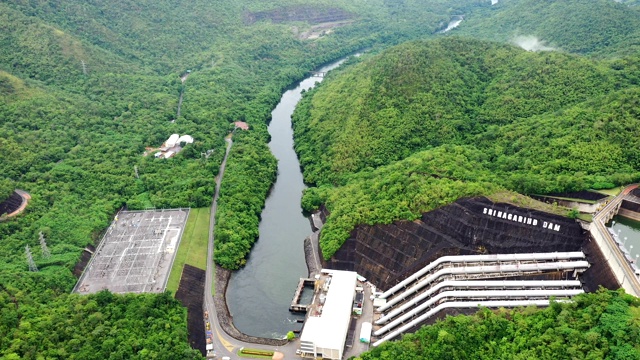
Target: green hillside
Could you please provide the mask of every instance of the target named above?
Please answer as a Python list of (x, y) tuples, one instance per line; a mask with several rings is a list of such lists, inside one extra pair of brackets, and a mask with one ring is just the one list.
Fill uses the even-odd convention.
[[(322, 254), (328, 258), (337, 250), (357, 224), (387, 223), (399, 219), (414, 219), (424, 212), (449, 203), (463, 196), (487, 194), (500, 188), (527, 194), (572, 191), (612, 187), (640, 179), (637, 150), (640, 127), (637, 110), (640, 93), (636, 78), (637, 60), (599, 62), (574, 55), (552, 52), (533, 53), (508, 45), (447, 37), (436, 41), (420, 41), (403, 44), (353, 66), (307, 94), (293, 116), (296, 145), (306, 181), (320, 187), (307, 190), (303, 205), (310, 210), (323, 202), (332, 213), (321, 235)], [(364, 196), (356, 189), (370, 193), (373, 197)]]
[[(70, 273), (86, 244), (95, 244), (118, 208), (208, 207), (232, 121), (247, 121), (252, 130), (235, 134), (217, 213), (215, 261), (234, 270), (243, 264), (257, 236), (260, 212), (276, 172), (276, 162), (268, 150), (266, 125), (282, 91), (321, 64), (367, 47), (373, 55), (391, 45), (436, 34), (456, 14), (467, 15), (458, 33), (468, 28), (487, 38), (492, 18), (511, 8), (508, 2), (492, 8), (486, 0), (339, 0), (266, 2), (255, 0), (223, 2), (159, 0), (155, 1), (0, 1), (0, 199), (6, 198), (15, 187), (28, 191), (33, 198), (23, 214), (0, 225), (0, 358), (47, 358), (198, 358), (186, 342), (185, 310), (167, 295), (68, 295), (77, 279)], [(311, 190), (305, 200), (308, 208), (324, 202), (347, 221), (327, 223), (324, 249), (336, 249), (356, 221), (370, 223), (408, 217), (464, 196), (491, 193), (505, 188), (519, 191), (568, 189), (607, 185), (637, 179), (634, 132), (638, 60), (628, 59), (601, 63), (561, 54), (531, 54), (501, 45), (455, 40), (421, 48), (409, 44), (389, 51), (398, 58), (370, 60), (371, 74), (360, 64), (337, 78), (316, 92), (318, 101), (307, 99), (297, 115), (296, 134), (307, 180), (322, 186)], [(616, 32), (610, 51), (626, 55), (635, 48), (635, 10), (612, 3), (602, 15), (620, 17), (601, 31)], [(172, 159), (162, 160), (142, 155), (161, 145), (173, 133), (192, 135), (196, 141)], [(566, 45), (553, 37), (526, 31), (568, 51), (600, 54), (601, 36), (578, 37)], [(40, 231), (45, 235), (52, 256), (48, 258), (33, 250), (39, 272), (29, 272), (23, 252), (27, 244), (36, 250)], [(305, 116), (334, 116), (349, 116), (346, 131), (330, 121)], [(532, 155), (532, 142), (553, 141), (551, 148)], [(564, 126), (577, 130), (590, 126), (610, 132), (563, 133)], [(334, 99), (322, 98), (324, 92), (344, 86), (348, 91)], [(546, 127), (533, 138), (526, 137), (540, 125), (563, 122), (563, 128)], [(590, 18), (586, 15), (566, 30), (578, 31)], [(313, 152), (326, 146), (330, 155), (315, 160)], [(593, 143), (600, 153), (597, 162), (587, 157)], [(618, 158), (618, 170), (603, 165)], [(188, 70), (192, 70), (184, 85), (179, 78)], [(181, 113), (177, 116), (179, 94), (183, 94)], [(552, 162), (556, 155), (573, 160)], [(360, 201), (347, 194), (362, 193)], [(418, 84), (414, 79), (431, 79)]]
[[(252, 130), (235, 134), (217, 213), (215, 260), (229, 269), (241, 267), (257, 236), (260, 211), (275, 174), (276, 164), (266, 145), (269, 114), (285, 88), (321, 64), (364, 48), (377, 48), (431, 34), (454, 14), (482, 7), (482, 0), (455, 1), (451, 0), (392, 2), (383, 0), (266, 2), (253, 0), (226, 2), (131, 1), (121, 0), (106, 2), (67, 0), (47, 2), (15, 1), (0, 2), (0, 183), (0, 199), (5, 199), (15, 187), (28, 191), (33, 198), (23, 215), (0, 223), (0, 349), (0, 358), (141, 358), (189, 359), (199, 357), (187, 345), (185, 310), (164, 295), (124, 296), (95, 295), (85, 296), (68, 295), (76, 280), (70, 273), (86, 244), (95, 244), (113, 216), (123, 205), (130, 209), (208, 206), (232, 121), (247, 121)], [(148, 148), (158, 148), (172, 133), (192, 135), (196, 141), (172, 159), (162, 160), (143, 155)], [(29, 272), (23, 249), (30, 244), (39, 272)], [(45, 259), (37, 249), (39, 233), (44, 233), (52, 256)], [(177, 115), (179, 94), (184, 93), (181, 114)], [(178, 77), (188, 70), (192, 70), (184, 85)], [(154, 335), (143, 335), (151, 328)]]
[(504, 42), (521, 43), (532, 47), (538, 39), (545, 46), (568, 52), (606, 57), (633, 54), (640, 50), (640, 9), (636, 6), (638, 2), (630, 1), (626, 4), (609, 0), (566, 0), (562, 1), (546, 0), (539, 1), (533, 0), (501, 0), (498, 4), (469, 13), (462, 25), (453, 32), (459, 35)]

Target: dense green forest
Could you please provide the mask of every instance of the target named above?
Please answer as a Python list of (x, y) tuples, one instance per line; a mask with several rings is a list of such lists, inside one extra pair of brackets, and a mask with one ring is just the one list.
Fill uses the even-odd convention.
[(521, 44), (527, 46), (541, 45), (551, 49), (600, 57), (608, 57), (635, 54), (640, 50), (640, 9), (623, 5), (610, 0), (595, 0), (591, 1), (579, 0), (556, 1), (550, 0), (536, 1), (522, 0), (499, 1), (495, 6), (479, 9), (465, 17), (465, 24), (455, 31), (456, 35)]
[[(17, 188), (27, 190), (33, 198), (23, 215), (0, 223), (0, 315), (2, 319), (0, 357), (15, 358), (84, 358), (196, 358), (186, 342), (184, 309), (164, 295), (114, 296), (105, 304), (104, 295), (68, 296), (76, 280), (70, 273), (86, 244), (95, 244), (117, 211), (125, 206), (130, 209), (209, 206), (231, 123), (242, 119), (252, 127), (247, 133), (236, 133), (221, 191), (215, 260), (229, 269), (241, 266), (257, 235), (259, 214), (275, 173), (275, 160), (268, 151), (266, 125), (283, 89), (319, 65), (366, 47), (373, 49), (428, 35), (445, 25), (453, 13), (467, 12), (487, 5), (483, 0), (454, 1), (448, 0), (401, 2), (383, 0), (266, 2), (251, 0), (214, 3), (196, 0), (187, 3), (170, 0), (91, 2), (68, 0), (46, 2), (14, 0), (0, 2), (0, 176), (0, 201)], [(196, 140), (171, 160), (142, 155), (150, 148), (158, 148), (172, 133), (192, 135)], [(334, 20), (338, 15), (343, 25), (308, 37), (316, 25)], [(25, 245), (31, 245), (39, 272), (29, 272), (24, 253)], [(37, 247), (39, 231), (46, 237), (52, 257), (44, 258)], [(56, 332), (52, 323), (64, 318), (65, 332)], [(181, 114), (177, 116), (179, 94), (184, 93)], [(182, 83), (179, 77), (191, 69), (187, 82)], [(144, 333), (153, 327), (153, 336)], [(140, 317), (130, 315), (138, 309)]]
[[(231, 2), (118, 0), (109, 2), (7, 0), (0, 5), (0, 201), (17, 188), (27, 190), (33, 198), (23, 214), (0, 224), (0, 357), (11, 358), (168, 358), (197, 358), (186, 342), (184, 310), (168, 295), (68, 295), (76, 281), (71, 271), (86, 244), (95, 244), (119, 208), (131, 209), (209, 206), (232, 121), (247, 121), (252, 129), (235, 133), (217, 213), (215, 261), (232, 270), (241, 266), (257, 236), (260, 211), (275, 175), (275, 160), (268, 151), (267, 123), (282, 91), (321, 64), (367, 47), (373, 55), (391, 45), (433, 35), (456, 14), (465, 14), (470, 28), (475, 18), (499, 16), (514, 0), (493, 8), (484, 0), (382, 0), (322, 1), (288, 0), (277, 2), (245, 0)], [(435, 117), (432, 131), (417, 129), (431, 144), (410, 142), (407, 148), (388, 148), (380, 137), (375, 157), (362, 163), (357, 150), (346, 148), (335, 175), (328, 174), (324, 160), (309, 181), (323, 186), (311, 190), (305, 200), (309, 208), (323, 203), (361, 222), (412, 217), (416, 212), (455, 200), (456, 196), (486, 194), (504, 188), (527, 192), (528, 187), (546, 186), (544, 190), (621, 183), (635, 178), (635, 163), (615, 173), (587, 172), (555, 180), (554, 169), (573, 165), (549, 163), (549, 155), (531, 156), (531, 163), (519, 163), (527, 146), (506, 136), (534, 131), (539, 121), (552, 123), (563, 117), (569, 126), (579, 128), (572, 115), (580, 111), (585, 120), (612, 131), (597, 144), (606, 153), (611, 138), (629, 148), (612, 149), (626, 156), (636, 141), (617, 130), (635, 128), (634, 84), (638, 83), (638, 62), (632, 58), (600, 63), (560, 54), (530, 57), (507, 46), (452, 41), (469, 55), (459, 54), (456, 69), (433, 75), (448, 81), (456, 74), (467, 76), (428, 94), (436, 110), (412, 100), (414, 116)], [(616, 31), (615, 52), (628, 55), (633, 48), (635, 22), (624, 20), (636, 9), (613, 3), (605, 14), (622, 17), (622, 27), (602, 27), (603, 31)], [(517, 88), (485, 109), (481, 87), (496, 86), (495, 93), (512, 87), (511, 72), (527, 78), (527, 71), (548, 71), (537, 83)], [(157, 148), (173, 133), (192, 135), (196, 140), (171, 160), (142, 155), (150, 148)], [(400, 121), (391, 108), (395, 101), (383, 92), (375, 95), (383, 111), (374, 124), (386, 134), (385, 120)], [(495, 74), (463, 69), (485, 50), (494, 54)], [(551, 45), (578, 52), (585, 37), (567, 45), (558, 38), (531, 30), (524, 35), (539, 35)], [(334, 249), (353, 224), (345, 221), (339, 226), (327, 224)], [(406, 198), (398, 207), (388, 195), (419, 187), (423, 198)], [(510, 112), (490, 112), (518, 100), (518, 119), (528, 120), (517, 125)], [(557, 147), (583, 161), (590, 161), (582, 142), (569, 149)], [(375, 81), (396, 96), (410, 89), (399, 89), (382, 74)], [(25, 245), (31, 245), (39, 272), (29, 272), (24, 253)], [(46, 237), (52, 257), (44, 258), (37, 247), (39, 231)], [(528, 184), (523, 177), (534, 168), (552, 167)], [(365, 194), (360, 201), (348, 196), (338, 204), (340, 192), (348, 189)], [(397, 68), (398, 82), (422, 74)], [(394, 125), (389, 133), (399, 144), (407, 134)], [(461, 108), (453, 110), (443, 97), (449, 90)], [(314, 27), (339, 19), (342, 25), (326, 31)], [(306, 170), (311, 171), (313, 160), (299, 148)], [(497, 140), (507, 152), (485, 153)], [(378, 182), (379, 194), (373, 194), (366, 183)], [(179, 94), (184, 94), (181, 115), (177, 116)], [(333, 129), (328, 128), (324, 140), (329, 148)], [(299, 115), (316, 110), (306, 102)], [(586, 53), (601, 55), (594, 42)], [(541, 101), (528, 98), (530, 85)], [(602, 153), (598, 167), (613, 156)], [(499, 182), (495, 174), (514, 172)], [(184, 84), (179, 78), (188, 70), (192, 71)], [(601, 120), (602, 108), (613, 115)], [(537, 68), (519, 62), (539, 61)], [(572, 80), (574, 66), (582, 77)], [(552, 140), (540, 132), (538, 141)], [(577, 141), (566, 133), (566, 142)], [(408, 70), (415, 64), (401, 62)], [(477, 125), (465, 120), (479, 118)], [(413, 173), (397, 168), (406, 165)]]
[(303, 204), (308, 211), (324, 203), (331, 213), (321, 235), (321, 245), (325, 259), (334, 254), (357, 224), (387, 223), (399, 219), (415, 219), (425, 212), (465, 196), (488, 195), (502, 188), (526, 194), (535, 194), (607, 188), (640, 180), (638, 106), (640, 99), (637, 75), (638, 58), (599, 61), (559, 52), (528, 52), (514, 46), (448, 37), (435, 41), (419, 41), (402, 44), (343, 71), (306, 95), (294, 114), (296, 145), (306, 181), (319, 186), (306, 191)]
[(596, 293), (578, 295), (572, 302), (556, 302), (544, 309), (529, 308), (492, 311), (484, 308), (472, 316), (458, 315), (422, 328), (415, 333), (406, 335), (400, 341), (388, 342), (354, 359), (359, 360), (381, 359), (385, 360), (436, 359), (528, 359), (640, 359), (640, 303), (638, 298), (619, 292), (601, 290)]
[(192, 349), (185, 343), (186, 336), (186, 311), (169, 293), (159, 294), (132, 294), (117, 296), (105, 291), (90, 296), (70, 295), (58, 295), (48, 287), (43, 276), (27, 279), (23, 286), (29, 286), (32, 291), (42, 291), (47, 299), (47, 302), (18, 302), (16, 298), (9, 295), (22, 291), (11, 286), (5, 287), (0, 295), (0, 303), (2, 307), (0, 348), (3, 352), (3, 359), (11, 360), (44, 358), (51, 359), (200, 359), (200, 353)]

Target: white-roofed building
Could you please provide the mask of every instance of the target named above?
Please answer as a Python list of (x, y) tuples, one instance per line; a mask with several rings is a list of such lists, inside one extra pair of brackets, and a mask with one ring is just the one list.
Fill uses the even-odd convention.
[(194, 140), (192, 136), (188, 135), (182, 135), (177, 141), (176, 143), (179, 144), (184, 143), (189, 144), (194, 142)]
[(177, 144), (180, 137), (179, 134), (172, 134), (166, 142), (165, 145), (167, 148), (171, 148), (175, 146)]
[(164, 158), (167, 159), (173, 157), (175, 155), (175, 151), (170, 150), (170, 151), (165, 152), (164, 154)]
[(300, 349), (303, 353), (328, 359), (342, 359), (344, 349), (352, 313), (357, 277), (357, 272), (323, 269), (322, 272), (330, 275), (325, 281), (324, 288), (328, 287), (324, 303), (316, 309), (310, 309), (311, 313), (305, 323), (300, 339)]

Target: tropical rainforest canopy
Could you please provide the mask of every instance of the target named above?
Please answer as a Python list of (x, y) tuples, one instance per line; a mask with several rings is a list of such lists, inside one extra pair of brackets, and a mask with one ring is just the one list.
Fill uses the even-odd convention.
[(321, 234), (321, 245), (325, 259), (332, 256), (357, 224), (387, 223), (400, 219), (415, 219), (425, 212), (465, 196), (489, 195), (499, 188), (526, 194), (538, 194), (608, 188), (640, 180), (640, 160), (637, 150), (640, 145), (638, 58), (599, 60), (554, 51), (532, 52), (510, 45), (456, 38), (446, 38), (435, 41), (424, 40), (402, 44), (349, 68), (307, 94), (293, 115), (296, 145), (306, 181), (318, 186), (307, 191), (302, 204), (310, 210), (324, 203), (331, 213)]
[[(306, 99), (296, 117), (297, 144), (307, 180), (317, 185), (304, 197), (308, 209), (324, 203), (334, 211), (322, 243), (326, 254), (337, 248), (355, 222), (393, 221), (470, 195), (485, 194), (506, 188), (527, 193), (609, 186), (637, 179), (636, 139), (638, 66), (636, 1), (619, 4), (608, 0), (563, 2), (524, 0), (503, 1), (493, 7), (486, 0), (362, 0), (182, 2), (171, 0), (143, 1), (117, 0), (106, 2), (66, 0), (44, 2), (15, 0), (0, 2), (0, 201), (19, 188), (33, 196), (25, 213), (0, 223), (0, 356), (9, 359), (200, 358), (186, 343), (185, 311), (169, 294), (115, 295), (105, 292), (89, 296), (69, 295), (77, 279), (70, 273), (86, 244), (95, 244), (119, 208), (131, 209), (208, 206), (233, 121), (247, 121), (251, 130), (235, 133), (217, 212), (215, 261), (231, 270), (242, 266), (256, 238), (260, 211), (275, 175), (276, 162), (268, 150), (266, 125), (283, 89), (319, 65), (361, 49), (370, 49), (371, 58), (355, 61)], [(530, 54), (510, 46), (458, 39), (410, 43), (376, 56), (384, 47), (435, 35), (455, 14), (465, 14), (465, 24), (451, 33), (502, 41), (521, 35), (536, 36), (550, 47), (598, 58), (617, 57), (599, 61), (561, 53)], [(190, 134), (196, 141), (170, 160), (147, 156), (173, 133)], [(29, 272), (24, 250), (30, 244), (39, 272)], [(52, 255), (46, 259), (37, 249), (40, 231), (46, 239)], [(575, 16), (559, 31), (551, 31), (572, 10)], [(509, 15), (534, 6), (540, 10), (524, 16)], [(316, 26), (336, 21), (342, 25), (328, 30)], [(313, 149), (332, 155), (314, 158)], [(347, 108), (356, 110), (349, 119), (343, 117)], [(333, 91), (341, 93), (331, 101), (327, 96)], [(181, 93), (183, 100), (179, 117), (177, 110)], [(349, 190), (363, 195), (357, 201)], [(185, 83), (179, 78), (191, 70)]]
[[(77, 279), (70, 273), (87, 244), (95, 244), (119, 208), (131, 209), (210, 206), (214, 183), (225, 149), (224, 137), (230, 133), (234, 121), (247, 121), (252, 129), (236, 133), (222, 189), (217, 219), (215, 260), (231, 270), (242, 265), (257, 235), (260, 210), (275, 174), (275, 160), (266, 147), (269, 115), (285, 88), (321, 64), (357, 50), (429, 35), (449, 20), (450, 14), (481, 6), (481, 1), (432, 0), (429, 7), (419, 3), (398, 4), (384, 1), (290, 1), (268, 2), (249, 0), (214, 3), (196, 0), (187, 3), (170, 0), (93, 2), (66, 0), (49, 2), (3, 1), (0, 5), (0, 202), (18, 188), (29, 192), (33, 198), (23, 214), (0, 223), (0, 358), (151, 358), (186, 359), (200, 356), (187, 345), (185, 311), (178, 303), (163, 295), (107, 296), (103, 294), (85, 296), (69, 295)], [(149, 155), (173, 133), (193, 135), (195, 142), (171, 159), (156, 159)], [(25, 256), (25, 246), (30, 244), (39, 272), (30, 272)], [(45, 258), (37, 248), (40, 231), (46, 239), (52, 257)], [(324, 33), (313, 26), (339, 20), (341, 26)], [(177, 111), (180, 93), (184, 95), (179, 117)], [(179, 78), (190, 70), (186, 83)], [(152, 315), (140, 309), (153, 307)]]

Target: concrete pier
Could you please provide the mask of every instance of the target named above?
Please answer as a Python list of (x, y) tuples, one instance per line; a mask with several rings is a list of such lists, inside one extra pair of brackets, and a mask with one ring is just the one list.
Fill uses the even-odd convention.
[(309, 304), (300, 304), (300, 300), (304, 287), (308, 285), (314, 286), (315, 282), (313, 279), (305, 278), (300, 278), (298, 285), (290, 306), (288, 311), (295, 312), (306, 313), (308, 309)]

